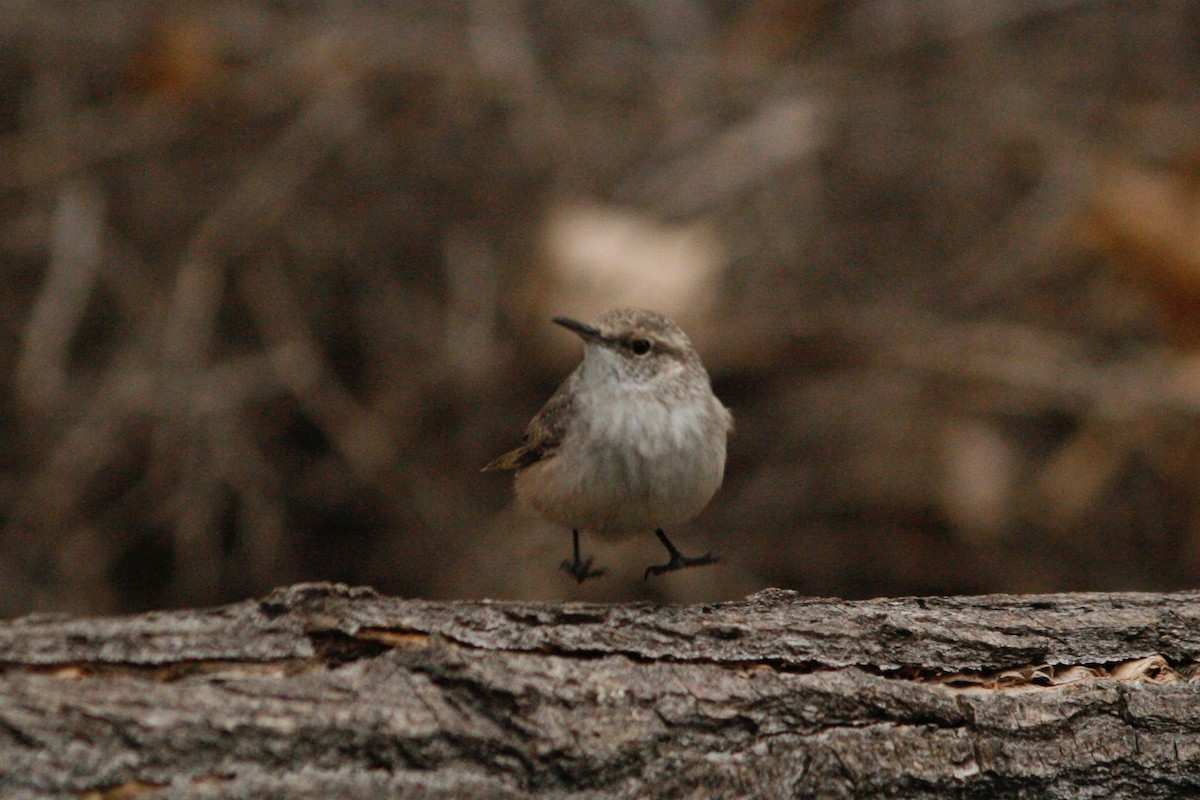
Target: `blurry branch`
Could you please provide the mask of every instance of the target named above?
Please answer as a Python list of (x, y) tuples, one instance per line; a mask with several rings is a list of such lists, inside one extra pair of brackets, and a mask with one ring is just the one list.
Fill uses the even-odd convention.
[(445, 360), (454, 376), (464, 385), (478, 387), (487, 380), (495, 378), (494, 371), (500, 360), (496, 351), (496, 325), (499, 315), (499, 278), (495, 255), (482, 230), (476, 227), (461, 227), (447, 233), (444, 246), (448, 296), (445, 326)]
[[(702, 1), (688, 0), (664, 3), (651, 0), (635, 0), (629, 4), (639, 16), (643, 26), (657, 45), (655, 52), (663, 54), (665, 61), (682, 52), (688, 52), (698, 59), (714, 50), (713, 34), (709, 10)], [(681, 72), (676, 64), (675, 74)]]
[(733, 321), (715, 329), (712, 338), (728, 341), (733, 348), (729, 361), (751, 372), (763, 370), (783, 359), (834, 360), (841, 369), (873, 368), (905, 371), (934, 382), (952, 381), (967, 391), (957, 395), (983, 409), (1053, 408), (1073, 413), (1089, 413), (1115, 420), (1130, 419), (1145, 414), (1200, 416), (1200, 359), (1174, 348), (1149, 345), (1108, 355), (1088, 338), (1005, 320), (965, 321), (897, 306), (860, 306), (814, 314), (784, 331), (776, 321), (755, 322)]
[(109, 109), (93, 109), (87, 116), (64, 123), (49, 142), (42, 138), (15, 134), (0, 138), (0, 163), (9, 168), (0, 169), (0, 190), (29, 189), (68, 180), (70, 176), (91, 171), (107, 162), (160, 148), (185, 136), (187, 129), (176, 116), (152, 107), (121, 107)]
[(362, 406), (341, 383), (324, 357), (312, 333), (310, 325), (291, 284), (273, 259), (266, 259), (244, 271), (242, 295), (271, 355), (271, 370), (298, 401), (305, 413), (321, 430), (333, 447), (361, 480), (373, 484), (381, 478), (380, 470), (395, 460), (397, 448), (389, 425), (369, 408)]
[(49, 261), (44, 282), (25, 328), (15, 376), (17, 396), (21, 402), (34, 407), (52, 406), (61, 399), (69, 374), (70, 345), (82, 321), (102, 260), (105, 203), (96, 187), (77, 182), (68, 185), (60, 197), (53, 222)]
[(774, 171), (800, 162), (818, 152), (824, 144), (825, 134), (821, 124), (822, 112), (819, 101), (811, 96), (769, 98), (748, 120), (716, 131), (707, 141), (697, 143), (672, 160), (631, 176), (618, 194), (636, 203), (650, 203), (669, 216), (686, 217), (707, 211), (771, 177)]
[(318, 95), (289, 127), (260, 156), (218, 208), (209, 214), (186, 245), (165, 327), (165, 353), (167, 364), (175, 368), (200, 363), (210, 344), (224, 285), (224, 271), (215, 262), (220, 256), (243, 252), (259, 242), (288, 212), (291, 197), (321, 164), (359, 128), (361, 120), (352, 86), (335, 84)]
[(1055, 254), (1069, 234), (1081, 209), (1080, 187), (1093, 185), (1094, 161), (1090, 152), (1081, 152), (1078, 146), (1069, 152), (1054, 144), (1068, 138), (1066, 131), (1054, 129), (1044, 123), (1037, 126), (1039, 147), (1044, 165), (1036, 186), (1016, 201), (963, 253), (954, 259), (953, 269), (960, 277), (953, 301), (956, 309), (969, 314), (1001, 306), (1063, 267)]
[(1065, 13), (1076, 7), (1089, 5), (1088, 0), (1006, 0), (1002, 3), (991, 0), (964, 0), (952, 3), (909, 3), (897, 5), (886, 0), (871, 0), (854, 6), (852, 12), (863, 39), (876, 45), (880, 57), (890, 50), (919, 46), (928, 46), (931, 41), (963, 39), (986, 35), (997, 30), (1032, 24), (1047, 17)]
[(550, 160), (569, 173), (577, 159), (571, 136), (568, 115), (551, 82), (544, 73), (521, 5), (497, 0), (471, 0), (468, 33), (469, 51), (478, 69), (478, 76), (508, 97), (519, 112), (515, 128), (509, 139), (534, 163)]
[[(138, 446), (126, 438), (149, 436), (149, 460), (142, 480), (152, 494), (166, 492), (161, 509), (173, 519), (175, 555), (182, 595), (201, 598), (216, 589), (222, 564), (221, 520), (231, 502), (239, 504), (249, 568), (261, 569), (276, 561), (283, 538), (283, 509), (278, 477), (258, 451), (242, 414), (246, 403), (305, 386), (296, 380), (280, 382), (275, 366), (295, 362), (294, 347), (280, 349), (271, 341), (266, 353), (213, 362), (216, 317), (224, 301), (227, 257), (253, 249), (288, 212), (294, 195), (318, 167), (357, 130), (359, 117), (352, 85), (335, 83), (319, 94), (257, 160), (216, 209), (203, 219), (185, 248), (164, 320), (157, 302), (136, 310), (134, 325), (142, 333), (126, 339), (104, 368), (98, 386), (50, 449), (6, 527), (25, 534), (4, 537), (20, 549), (16, 560), (52, 581), (63, 553), (57, 542), (30, 532), (69, 530), (89, 487), (107, 467)], [(18, 374), (22, 398), (36, 406), (59, 393), (66, 374), (69, 346), (94, 287), (100, 261), (101, 202), (76, 186), (59, 203), (52, 259), (46, 283), (25, 333)], [(352, 445), (340, 436), (351, 463), (366, 473), (394, 454), (375, 426)]]
[(974, 413), (1028, 417), (1043, 411), (1063, 412), (1078, 421), (1073, 431), (1036, 467), (1022, 494), (1002, 499), (1009, 514), (1019, 509), (1039, 520), (1039, 528), (1061, 534), (1073, 531), (1109, 488), (1133, 455), (1148, 454), (1168, 476), (1181, 467), (1161, 454), (1165, 422), (1183, 420), (1200, 424), (1200, 357), (1167, 349), (1146, 349), (1106, 358), (1097, 356), (1086, 340), (1002, 322), (966, 323), (942, 319), (890, 316), (884, 311), (868, 322), (844, 323), (843, 333), (857, 330), (869, 362), (885, 368), (914, 373), (933, 386), (955, 385), (953, 406), (938, 402), (939, 413), (947, 415)]
[(780, 337), (775, 329), (743, 330), (741, 353), (747, 366), (773, 362), (791, 350), (833, 353), (845, 367), (867, 366), (909, 371), (930, 380), (955, 381), (963, 388), (976, 387), (981, 390), (961, 395), (992, 409), (1051, 408), (1123, 421), (1146, 414), (1200, 416), (1200, 360), (1184, 351), (1150, 345), (1107, 356), (1089, 339), (1018, 323), (999, 320), (972, 322), (922, 313), (914, 309), (880, 306), (836, 311), (814, 316), (792, 330), (790, 337)]
[[(229, 492), (243, 504), (243, 541), (251, 541), (249, 566), (261, 569), (276, 559), (282, 540), (283, 509), (277, 478), (253, 445), (239, 408), (230, 408), (227, 397), (249, 398), (245, 387), (262, 386), (262, 378), (249, 372), (207, 366), (215, 346), (215, 323), (224, 298), (226, 271), (220, 260), (252, 249), (287, 214), (292, 198), (314, 171), (358, 129), (360, 120), (352, 84), (336, 82), (322, 90), (260, 156), (220, 204), (202, 221), (185, 248), (164, 326), (162, 391), (180, 405), (156, 417), (165, 427), (154, 434), (159, 443), (154, 455), (179, 463), (179, 481), (173, 503), (176, 558), (183, 596), (204, 596), (219, 584), (221, 523)], [(277, 364), (277, 353), (258, 360), (258, 367)]]
[[(90, 483), (120, 455), (126, 452), (126, 438), (137, 420), (128, 406), (127, 387), (110, 384), (99, 391), (77, 414), (65, 431), (59, 434), (26, 479), (24, 489), (9, 512), (0, 541), (0, 569), (5, 580), (24, 587), (20, 595), (0, 594), (0, 614), (11, 614), (18, 610), (40, 607), (61, 607), (66, 604), (53, 602), (52, 597), (64, 589), (64, 561), (69, 558), (64, 544)], [(96, 586), (71, 587), (79, 607), (97, 606), (96, 598), (88, 593)], [(99, 553), (113, 559), (119, 551), (118, 541), (110, 541)], [(97, 565), (102, 573), (112, 564)]]

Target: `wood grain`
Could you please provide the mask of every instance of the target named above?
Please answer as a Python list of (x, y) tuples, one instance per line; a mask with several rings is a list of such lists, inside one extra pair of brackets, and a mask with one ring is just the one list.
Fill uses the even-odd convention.
[(1200, 652), (1200, 593), (904, 598), (844, 603), (769, 589), (740, 602), (689, 606), (414, 601), (379, 596), (369, 589), (305, 583), (229, 607), (100, 619), (29, 617), (0, 624), (0, 795), (6, 798), (249, 797), (779, 797), (800, 798), (1185, 797), (1200, 793), (1200, 694), (1195, 678)]

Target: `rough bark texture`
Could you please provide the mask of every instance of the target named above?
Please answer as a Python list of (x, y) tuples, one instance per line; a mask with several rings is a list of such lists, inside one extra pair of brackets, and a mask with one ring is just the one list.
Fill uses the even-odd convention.
[(370, 590), (314, 583), (279, 590), (267, 598), (212, 610), (167, 612), (112, 619), (25, 618), (0, 625), (0, 797), (65, 797), (539, 797), (905, 797), (1200, 797), (1200, 593), (912, 598), (851, 602), (805, 598), (772, 589), (741, 602), (696, 606), (432, 602), (380, 597)]

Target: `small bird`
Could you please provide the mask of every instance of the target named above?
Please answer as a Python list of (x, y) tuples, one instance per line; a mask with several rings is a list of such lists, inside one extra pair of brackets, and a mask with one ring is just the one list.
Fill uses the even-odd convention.
[(579, 582), (602, 575), (605, 569), (592, 569), (592, 557), (581, 558), (579, 536), (581, 529), (612, 540), (652, 529), (669, 554), (667, 563), (646, 568), (645, 578), (686, 567), (710, 564), (719, 560), (712, 552), (696, 557), (685, 557), (666, 536), (663, 528), (688, 521), (705, 507), (722, 483), (732, 415), (712, 392), (710, 378), (689, 338), (674, 322), (651, 310), (619, 309), (604, 313), (591, 325), (560, 316), (552, 320), (578, 335), (584, 342), (584, 358), (530, 422), (518, 447), (484, 466), (483, 471), (514, 470), (516, 496), (544, 518), (573, 529), (573, 559), (560, 565)]

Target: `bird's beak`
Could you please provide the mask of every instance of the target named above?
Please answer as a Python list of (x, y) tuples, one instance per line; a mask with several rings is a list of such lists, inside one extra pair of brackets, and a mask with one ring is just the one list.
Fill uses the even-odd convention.
[(599, 329), (589, 325), (570, 318), (562, 317), (554, 317), (552, 321), (570, 330), (578, 335), (586, 342), (604, 343), (604, 338)]

